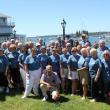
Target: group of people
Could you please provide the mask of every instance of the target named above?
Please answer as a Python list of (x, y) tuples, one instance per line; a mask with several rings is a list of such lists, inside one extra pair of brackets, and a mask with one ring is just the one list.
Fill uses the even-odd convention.
[(14, 39), (4, 42), (1, 44), (0, 53), (0, 91), (5, 91), (3, 92), (9, 93), (9, 87), (17, 88), (24, 87), (24, 93), (22, 97), (22, 98), (26, 98), (32, 90), (32, 88), (35, 95), (39, 95), (39, 89), (41, 90), (43, 97), (42, 101), (46, 101), (48, 99), (48, 95), (47, 92), (49, 92), (52, 97), (53, 100), (57, 101), (60, 97), (60, 93), (63, 92), (61, 93), (71, 94), (71, 96), (77, 95), (78, 90), (82, 91), (82, 98), (80, 99), (85, 100), (88, 96), (88, 90), (92, 99), (89, 101), (93, 102), (96, 101), (99, 97), (99, 93), (103, 94), (104, 99), (110, 97), (110, 52), (109, 48), (105, 46), (105, 41), (101, 39), (99, 42), (94, 42), (94, 44), (91, 44), (89, 40), (87, 38), (86, 34), (82, 34), (81, 36), (81, 40), (80, 41), (72, 39), (70, 35), (66, 35), (65, 40), (63, 40), (59, 35), (55, 41), (52, 41), (46, 45), (44, 45), (42, 38), (39, 38), (38, 42), (34, 45), (31, 41), (27, 42), (24, 44)]

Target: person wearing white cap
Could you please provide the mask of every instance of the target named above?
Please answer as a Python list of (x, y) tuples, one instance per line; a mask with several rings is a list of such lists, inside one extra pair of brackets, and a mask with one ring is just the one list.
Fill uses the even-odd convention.
[(82, 38), (80, 42), (78, 43), (83, 47), (85, 47), (88, 42), (89, 47), (90, 45), (91, 47), (91, 44), (87, 38), (87, 35), (86, 34), (82, 34), (81, 36)]
[(39, 42), (37, 42), (36, 45), (36, 55), (40, 54), (41, 52), (40, 46), (41, 48), (41, 46)]

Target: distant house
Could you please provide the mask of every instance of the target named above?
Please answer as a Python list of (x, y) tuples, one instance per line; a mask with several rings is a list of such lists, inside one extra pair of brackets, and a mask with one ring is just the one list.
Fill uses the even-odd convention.
[(14, 34), (13, 28), (15, 27), (15, 23), (13, 22), (9, 22), (10, 19), (11, 21), (11, 17), (3, 14), (1, 12), (0, 14), (0, 43), (1, 43), (7, 40), (8, 39), (12, 38), (13, 36), (14, 38), (13, 32)]

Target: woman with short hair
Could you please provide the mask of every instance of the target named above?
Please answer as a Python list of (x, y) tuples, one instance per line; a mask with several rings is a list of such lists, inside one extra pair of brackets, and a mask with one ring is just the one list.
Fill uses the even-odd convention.
[(91, 102), (97, 101), (95, 100), (98, 98), (99, 92), (99, 87), (98, 82), (99, 84), (100, 75), (102, 67), (101, 62), (97, 55), (97, 50), (93, 48), (90, 50), (90, 55), (91, 57), (89, 63), (89, 69), (90, 83), (90, 90), (92, 99)]
[(81, 52), (80, 58), (78, 62), (78, 67), (77, 71), (79, 76), (80, 82), (82, 86), (83, 91), (83, 95), (82, 100), (86, 99), (87, 95), (88, 85), (88, 70), (87, 66), (88, 68), (89, 57), (87, 55), (87, 49), (85, 48), (83, 48), (82, 47)]
[(77, 86), (78, 80), (79, 78), (77, 73), (78, 65), (78, 61), (80, 57), (77, 53), (77, 48), (75, 47), (73, 47), (71, 51), (73, 53), (71, 54), (73, 55), (69, 56), (68, 63), (68, 72), (69, 70), (68, 79), (70, 79), (72, 82), (72, 92), (71, 96), (74, 96), (72, 95), (76, 94)]
[(35, 48), (32, 48), (31, 50), (31, 54), (27, 56), (24, 62), (25, 66), (26, 76), (26, 86), (24, 94), (25, 95), (21, 98), (26, 98), (28, 96), (32, 89), (33, 87), (33, 91), (35, 95), (38, 95), (38, 87), (41, 75), (41, 67), (38, 57), (36, 56), (36, 52)]
[(26, 73), (25, 69), (24, 62), (26, 58), (29, 54), (28, 53), (28, 49), (26, 45), (24, 45), (21, 50), (21, 52), (18, 58), (18, 60), (20, 68), (20, 72), (23, 83), (23, 86), (25, 89), (26, 85)]

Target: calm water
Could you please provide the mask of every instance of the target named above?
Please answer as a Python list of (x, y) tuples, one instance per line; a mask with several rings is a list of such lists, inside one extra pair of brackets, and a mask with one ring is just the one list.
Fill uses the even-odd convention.
[[(52, 40), (56, 40), (56, 36), (52, 36), (46, 37), (48, 36), (44, 36), (42, 37), (45, 42), (45, 44), (49, 44)], [(93, 44), (95, 42), (99, 42), (100, 38), (97, 36), (89, 36), (89, 38), (88, 38), (91, 43)], [(106, 45), (107, 46), (110, 48), (110, 38), (103, 38), (104, 41), (105, 39)], [(32, 38), (30, 37), (29, 39), (28, 37), (28, 42), (30, 40), (34, 43), (36, 43), (38, 39), (37, 37), (35, 38), (36, 37)], [(75, 39), (77, 38), (72, 38)], [(109, 39), (109, 43), (108, 41)], [(79, 39), (78, 38), (78, 40), (79, 40)]]

